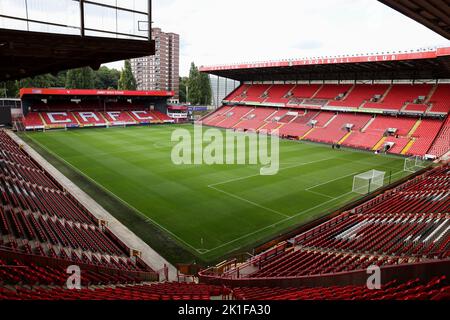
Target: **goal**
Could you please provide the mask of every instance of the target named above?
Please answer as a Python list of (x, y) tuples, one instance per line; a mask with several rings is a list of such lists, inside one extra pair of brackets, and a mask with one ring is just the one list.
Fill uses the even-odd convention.
[(386, 173), (382, 171), (373, 170), (354, 176), (353, 187), (353, 192), (360, 194), (368, 194), (382, 187), (383, 187)]
[(416, 156), (414, 157), (412, 157), (405, 159), (404, 167), (404, 171), (407, 172), (416, 172), (427, 167), (428, 165), (427, 161), (422, 158), (423, 157)]
[(64, 125), (64, 127), (56, 127), (48, 126), (44, 126), (43, 131), (44, 132), (49, 132), (64, 131), (68, 131), (68, 129), (67, 125)]

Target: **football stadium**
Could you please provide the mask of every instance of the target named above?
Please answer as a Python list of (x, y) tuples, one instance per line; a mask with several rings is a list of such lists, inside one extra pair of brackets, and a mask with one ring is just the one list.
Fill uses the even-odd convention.
[[(220, 300), (449, 300), (450, 291), (450, 47), (443, 47), (401, 52), (315, 57), (278, 61), (202, 66), (200, 72), (209, 76), (230, 79), (240, 84), (211, 111), (195, 119), (188, 118), (188, 107), (169, 103), (176, 93), (166, 90), (121, 90), (46, 88), (21, 88), (14, 105), (0, 104), (0, 283), (0, 300)], [(0, 4), (0, 21), (7, 18), (13, 26), (0, 29), (0, 81), (8, 81), (87, 66), (97, 69), (104, 63), (152, 55), (156, 48), (149, 27), (153, 16), (151, 1), (131, 1), (132, 6), (95, 1), (65, 1), (81, 19), (72, 27), (60, 21), (42, 21), (10, 12)], [(444, 1), (385, 1), (381, 2), (450, 39), (450, 5)], [(113, 31), (94, 23), (89, 9), (116, 11), (115, 19), (133, 20), (140, 28), (133, 34), (119, 27)], [(369, 287), (369, 278), (377, 280)], [(59, 29), (49, 33), (46, 28)]]

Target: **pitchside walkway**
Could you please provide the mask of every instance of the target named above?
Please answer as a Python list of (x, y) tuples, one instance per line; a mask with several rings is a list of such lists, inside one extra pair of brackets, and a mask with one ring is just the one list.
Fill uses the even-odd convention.
[[(108, 212), (87, 194), (71, 181), (67, 178), (38, 153), (20, 138), (11, 131), (7, 131), (11, 138), (19, 144), (23, 146), (24, 150), (36, 161), (69, 192), (90, 212), (98, 219), (108, 222), (108, 229), (125, 243), (130, 248), (142, 252), (142, 258), (154, 271), (160, 271), (161, 281), (167, 280), (170, 281), (177, 281), (177, 269), (167, 261), (154, 250)], [(168, 269), (168, 279), (166, 279), (163, 270), (166, 265)]]

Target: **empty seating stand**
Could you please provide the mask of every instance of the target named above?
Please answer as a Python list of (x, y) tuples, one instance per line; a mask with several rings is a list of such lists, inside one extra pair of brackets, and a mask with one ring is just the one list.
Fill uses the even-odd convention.
[[(446, 154), (450, 151), (450, 116), (449, 118), (448, 116), (446, 121), (442, 127), (440, 134), (437, 137), (434, 141), (433, 145), (429, 151), (428, 153), (435, 156), (440, 157), (445, 155)], [(431, 137), (436, 137), (436, 136), (431, 133)], [(429, 139), (431, 142), (431, 138)]]
[(298, 104), (297, 102), (302, 100), (305, 99), (311, 99), (322, 87), (322, 85), (318, 84), (304, 85), (306, 84), (300, 84), (295, 86), (291, 93), (291, 99), (289, 103), (293, 105)]
[(394, 281), (382, 286), (381, 290), (371, 290), (364, 286), (357, 286), (353, 285), (345, 286), (341, 286), (305, 288), (271, 288), (267, 287), (257, 288), (245, 287), (233, 288), (232, 293), (233, 297), (238, 300), (448, 300), (450, 296), (450, 283), (446, 277), (442, 276), (426, 281), (416, 279), (401, 283)]
[(361, 114), (349, 114), (341, 113), (330, 123), (325, 127), (321, 128), (317, 128), (306, 137), (307, 141), (308, 140), (325, 143), (337, 143), (349, 132), (345, 125), (353, 125), (352, 130), (358, 131), (362, 129), (368, 122), (371, 118), (371, 115)]
[(260, 102), (264, 102), (267, 98), (269, 96), (264, 96), (265, 92), (271, 87), (270, 85), (254, 84), (247, 89), (245, 93), (245, 97), (240, 101), (243, 102), (256, 102), (256, 103)]
[(431, 111), (434, 112), (446, 114), (450, 113), (450, 84), (439, 84), (436, 89), (433, 95), (430, 97), (429, 102), (432, 106)]
[(271, 103), (276, 104), (285, 104), (289, 102), (289, 93), (294, 89), (295, 85), (291, 84), (288, 84), (284, 85), (275, 85), (271, 86), (269, 90), (268, 89), (267, 97), (264, 103), (269, 104)]
[(26, 128), (28, 128), (31, 130), (38, 129), (42, 129), (45, 125), (43, 121), (43, 120), (38, 112), (31, 112), (29, 113), (28, 113), (24, 120), (24, 124)]
[(415, 85), (405, 84), (394, 84), (390, 89), (382, 101), (376, 103), (372, 102), (368, 102), (364, 104), (363, 108), (370, 109), (379, 109), (400, 111), (405, 105), (413, 102), (420, 97), (425, 97), (426, 99), (429, 95), (433, 86), (426, 84)]
[(133, 301), (140, 300), (147, 301), (170, 300), (199, 300), (204, 301), (209, 300), (213, 297), (221, 298), (224, 295), (230, 294), (230, 290), (219, 286), (183, 283), (163, 283), (159, 284), (131, 284), (120, 286), (98, 287), (94, 289), (86, 288), (79, 290), (69, 290), (62, 287), (50, 288), (42, 286), (36, 286), (32, 288), (17, 287), (9, 288), (0, 288), (0, 299), (17, 300), (77, 300), (129, 300)]
[[(83, 207), (26, 154), (6, 132), (0, 130), (0, 142), (2, 146), (0, 153), (0, 221), (0, 289), (4, 284), (11, 285), (27, 284), (62, 285), (67, 277), (63, 265), (82, 264), (86, 266), (88, 276), (84, 277), (86, 284), (134, 283), (150, 278), (157, 279), (156, 273), (138, 258), (129, 257), (130, 250), (106, 228), (99, 227), (98, 220)], [(34, 264), (28, 261), (39, 261)], [(101, 267), (102, 271), (96, 269)]]
[(415, 114), (435, 113), (446, 114), (450, 113), (450, 84), (375, 84), (250, 84), (242, 84), (223, 101), (247, 104), (256, 103), (268, 106), (288, 106), (303, 105), (309, 107), (318, 106), (340, 107), (358, 109), (372, 109), (409, 112)]
[(313, 96), (315, 100), (316, 99), (333, 100), (339, 96), (339, 95), (346, 96), (348, 92), (352, 89), (353, 85), (342, 85), (326, 84), (328, 85), (323, 85), (319, 91)]
[[(412, 135), (414, 142), (411, 147), (407, 152), (408, 155), (413, 155), (422, 156), (426, 155), (432, 146), (434, 141), (439, 144), (440, 139), (445, 139), (444, 135), (438, 140), (436, 140), (443, 126), (443, 122), (439, 120), (427, 119), (423, 119), (420, 125), (417, 129)], [(432, 149), (433, 153), (441, 153), (446, 151), (438, 152), (438, 149)]]
[(389, 87), (389, 85), (380, 85), (374, 84), (376, 85), (355, 85), (353, 89), (345, 99), (338, 101), (332, 101), (327, 105), (331, 106), (346, 107), (359, 108), (362, 104), (366, 102), (370, 102), (370, 100), (376, 96), (383, 96)]
[[(381, 147), (389, 143), (394, 145), (388, 152), (394, 154), (402, 154), (423, 156), (428, 153), (439, 157), (447, 153), (450, 149), (448, 139), (449, 119), (441, 131), (444, 121), (436, 119), (419, 119), (415, 117), (408, 117), (377, 115), (372, 115), (365, 113), (336, 112), (291, 108), (256, 107), (246, 106), (224, 106), (206, 117), (201, 122), (206, 125), (224, 128), (256, 131), (263, 130), (269, 131), (278, 130), (278, 134), (283, 137), (294, 137), (322, 143), (339, 143), (347, 147), (371, 150), (384, 138), (385, 140)], [(368, 94), (366, 90), (362, 89), (355, 93), (355, 102), (362, 93)], [(291, 92), (305, 88), (302, 86), (296, 86)], [(377, 90), (383, 90), (387, 87), (379, 85)], [(288, 90), (289, 86), (287, 84), (282, 91)], [(341, 90), (341, 87), (337, 86), (333, 90)], [(369, 92), (379, 92), (374, 89)], [(315, 86), (313, 90), (319, 90)], [(358, 90), (357, 86), (352, 90)]]

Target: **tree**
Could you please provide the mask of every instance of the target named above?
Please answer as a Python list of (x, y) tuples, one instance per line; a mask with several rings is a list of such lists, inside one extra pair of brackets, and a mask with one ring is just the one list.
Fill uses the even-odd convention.
[(187, 89), (189, 78), (187, 77), (180, 77), (180, 81), (179, 94), (180, 98), (179, 98), (181, 103), (186, 103), (187, 101)]
[(193, 62), (191, 65), (190, 73), (188, 81), (188, 99), (191, 104), (196, 105), (210, 105), (212, 96), (210, 80), (207, 74), (201, 73), (200, 72)]
[(95, 88), (102, 89), (117, 89), (120, 72), (115, 69), (110, 69), (104, 65), (96, 72), (89, 68), (76, 69), (67, 71), (62, 71), (55, 75), (51, 74), (45, 74), (33, 77), (25, 78), (19, 81), (9, 81), (0, 83), (0, 97), (18, 97), (20, 88), (63, 88), (65, 87), (69, 89), (91, 89)]
[(45, 75), (34, 76), (36, 77), (22, 79), (19, 83), (21, 89), (22, 88), (43, 88), (56, 87), (57, 79), (58, 78), (50, 74), (43, 74)]
[(68, 71), (61, 71), (63, 72), (59, 72), (55, 78), (55, 82), (53, 86), (56, 87), (60, 88), (64, 88), (66, 84), (66, 80)]
[(95, 85), (97, 89), (112, 89), (114, 90), (118, 88), (118, 84), (120, 76), (120, 72), (118, 70), (114, 69), (110, 69), (106, 66), (102, 66), (96, 73)]
[(200, 77), (201, 97), (201, 104), (206, 106), (211, 104), (212, 96), (211, 84), (209, 76), (205, 73), (200, 73)]
[(68, 70), (66, 78), (66, 85), (65, 85), (67, 89), (95, 89), (95, 74), (93, 70), (89, 67), (84, 68)]
[(7, 81), (5, 82), (1, 82), (0, 85), (0, 97), (3, 98), (3, 97), (10, 98), (15, 98), (19, 96), (19, 88), (18, 81)]
[(121, 90), (136, 90), (137, 88), (136, 80), (132, 72), (130, 60), (126, 60), (124, 65), (124, 69), (122, 71), (120, 75), (120, 78), (118, 82), (118, 89)]
[(194, 105), (199, 105), (201, 102), (201, 93), (200, 78), (200, 74), (198, 69), (193, 62), (192, 64), (191, 62), (191, 67), (189, 76), (187, 89), (188, 91), (188, 102), (189, 102)]

